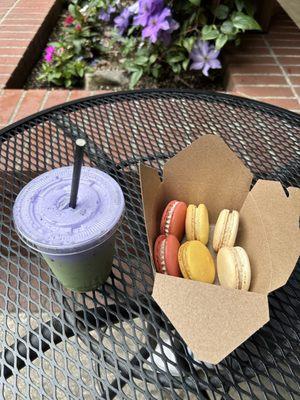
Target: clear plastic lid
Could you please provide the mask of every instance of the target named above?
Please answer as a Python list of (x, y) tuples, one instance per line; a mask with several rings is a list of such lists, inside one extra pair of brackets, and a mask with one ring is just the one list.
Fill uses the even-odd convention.
[(50, 254), (75, 254), (92, 248), (103, 242), (115, 233), (121, 220), (124, 209), (124, 198), (121, 188), (115, 180), (105, 173), (94, 168), (82, 167), (76, 209), (70, 208), (69, 204), (73, 167), (70, 166), (52, 170), (41, 175), (34, 179), (23, 188), (17, 197), (13, 209), (13, 216), (16, 229), (23, 241), (29, 246), (43, 253)]

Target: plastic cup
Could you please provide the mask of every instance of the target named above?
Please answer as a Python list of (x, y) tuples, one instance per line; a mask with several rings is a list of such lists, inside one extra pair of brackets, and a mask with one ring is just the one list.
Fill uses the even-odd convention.
[(42, 255), (57, 278), (66, 288), (76, 291), (83, 292), (93, 290), (106, 281), (111, 271), (114, 252), (115, 235), (121, 221), (124, 210), (124, 198), (121, 188), (115, 180), (105, 173), (94, 168), (82, 167), (76, 209), (69, 207), (71, 184), (73, 167), (62, 167), (45, 173), (34, 179), (23, 188), (17, 197), (13, 209), (13, 218), (16, 229), (20, 237), (28, 246), (37, 251)]

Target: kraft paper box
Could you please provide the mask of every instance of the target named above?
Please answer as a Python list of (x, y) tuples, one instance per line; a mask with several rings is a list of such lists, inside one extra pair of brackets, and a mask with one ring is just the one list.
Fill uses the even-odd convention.
[(196, 359), (213, 364), (218, 363), (269, 320), (268, 294), (286, 283), (294, 268), (299, 256), (300, 242), (299, 222), (300, 206), (300, 189), (289, 187), (287, 196), (280, 183), (275, 181), (259, 180), (249, 192), (253, 175), (220, 137), (213, 135), (205, 135), (180, 152), (166, 163), (163, 170), (163, 181), (156, 170), (144, 165), (140, 165), (140, 176), (146, 228), (153, 269), (153, 246), (156, 238), (159, 234), (160, 219), (164, 208), (169, 201), (174, 199), (194, 204), (205, 203), (209, 211), (210, 223), (214, 225), (219, 213), (224, 208), (240, 210), (240, 224), (236, 245), (240, 245), (247, 251), (251, 265), (252, 277), (250, 291), (232, 290), (216, 285), (166, 275), (154, 272), (155, 276), (152, 296), (167, 316), (194, 354)]

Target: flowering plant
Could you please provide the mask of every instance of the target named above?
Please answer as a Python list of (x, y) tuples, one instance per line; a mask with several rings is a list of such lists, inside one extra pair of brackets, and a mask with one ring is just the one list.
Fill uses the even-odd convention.
[(254, 9), (252, 0), (213, 0), (209, 1), (193, 0), (138, 0), (133, 6), (124, 8), (114, 21), (116, 32), (114, 39), (120, 46), (120, 50), (124, 58), (124, 66), (131, 74), (130, 86), (134, 87), (144, 74), (151, 75), (155, 78), (164, 78), (171, 73), (178, 74), (188, 70), (201, 70), (204, 75), (208, 76), (210, 70), (222, 68), (218, 57), (221, 50), (227, 42), (232, 41), (239, 45), (239, 34), (250, 29), (261, 29), (253, 17)]
[(49, 44), (46, 49), (39, 79), (55, 85), (68, 87), (82, 84), (85, 72), (90, 70), (108, 50), (115, 48), (119, 56), (118, 62), (131, 74), (130, 87), (134, 87), (144, 74), (161, 80), (173, 75), (179, 75), (185, 72), (191, 74), (193, 70), (201, 71), (207, 77), (213, 69), (221, 69), (220, 52), (227, 42), (233, 41), (238, 45), (240, 41), (240, 34), (250, 29), (261, 29), (253, 17), (254, 13), (253, 0), (139, 0), (132, 2), (117, 0), (71, 0), (60, 40)]
[(94, 59), (102, 55), (106, 48), (102, 45), (103, 29), (103, 25), (102, 21), (109, 21), (109, 16), (113, 11), (112, 0), (91, 0), (87, 2), (73, 0), (69, 5), (67, 14), (63, 23), (62, 34), (59, 41), (49, 43), (45, 50), (44, 59), (41, 72), (38, 79), (59, 86), (69, 87), (82, 84), (85, 72), (90, 71)]

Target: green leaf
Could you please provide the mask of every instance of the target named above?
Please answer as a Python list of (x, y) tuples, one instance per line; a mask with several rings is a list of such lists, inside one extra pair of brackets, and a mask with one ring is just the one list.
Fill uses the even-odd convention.
[(47, 46), (59, 47), (63, 45), (59, 42), (51, 42), (47, 44), (49, 45)]
[(181, 65), (182, 64), (174, 64), (176, 65), (172, 65), (171, 67), (173, 71), (175, 74), (179, 74), (180, 73), (182, 68)]
[(183, 46), (188, 52), (192, 52), (191, 51), (194, 45), (196, 38), (197, 37), (188, 37), (190, 38), (185, 38), (183, 41)]
[(227, 34), (231, 34), (233, 32), (234, 28), (233, 23), (230, 21), (224, 21), (221, 26), (220, 29), (222, 33)]
[(133, 33), (136, 28), (136, 26), (132, 25), (134, 26), (132, 26), (128, 29), (127, 34), (129, 36)]
[(142, 66), (147, 64), (148, 62), (148, 57), (144, 56), (139, 56), (135, 58), (134, 61), (135, 64), (138, 65)]
[(149, 63), (150, 65), (154, 63), (157, 59), (158, 55), (156, 54), (152, 54), (149, 59)]
[(182, 66), (185, 72), (187, 69), (190, 61), (188, 58), (182, 62)]
[(215, 8), (214, 13), (215, 17), (217, 17), (219, 19), (223, 20), (227, 18), (229, 11), (229, 7), (225, 5), (221, 4)]
[(201, 2), (201, 0), (189, 0), (189, 2), (195, 6), (198, 6), (196, 7), (200, 6)]
[(157, 79), (159, 77), (160, 69), (160, 65), (155, 66), (154, 68), (152, 68), (151, 72), (153, 76), (153, 77)]
[(168, 59), (166, 59), (169, 64), (175, 64), (184, 60), (187, 57), (182, 53), (175, 55), (171, 55), (166, 58)]
[(73, 18), (77, 18), (78, 14), (78, 12), (76, 6), (74, 4), (70, 4), (68, 8), (68, 10), (70, 14)]
[(225, 45), (228, 40), (228, 36), (225, 34), (223, 34), (221, 33), (216, 40), (215, 45), (216, 49), (219, 50)]
[(73, 42), (75, 50), (76, 53), (79, 54), (81, 53), (82, 48), (82, 44), (81, 40), (77, 39), (78, 40), (74, 40)]
[(234, 26), (235, 27), (244, 31), (245, 30), (250, 30), (254, 29), (257, 30), (261, 30), (261, 28), (259, 24), (257, 23), (255, 19), (243, 13), (239, 12), (232, 18), (232, 22)]
[(235, 0), (235, 5), (238, 11), (242, 11), (245, 5), (244, 0)]
[(216, 26), (214, 25), (207, 25), (203, 27), (201, 32), (201, 36), (203, 40), (210, 40), (218, 38), (219, 32)]
[(143, 74), (143, 70), (141, 69), (138, 70), (131, 75), (131, 77), (129, 87), (131, 89), (133, 89), (141, 78)]

